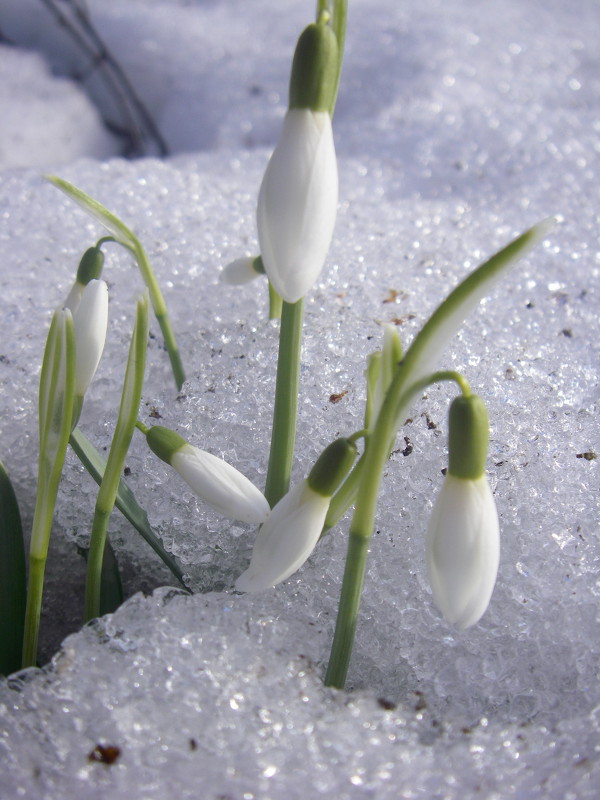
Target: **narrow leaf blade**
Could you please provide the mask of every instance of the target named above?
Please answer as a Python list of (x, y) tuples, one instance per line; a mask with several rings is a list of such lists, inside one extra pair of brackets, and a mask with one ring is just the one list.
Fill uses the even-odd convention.
[(129, 249), (133, 249), (137, 242), (135, 235), (125, 224), (100, 203), (69, 182), (54, 175), (47, 175), (46, 178), (49, 182), (68, 196), (84, 210), (99, 222), (113, 235), (115, 239)]
[(447, 344), (458, 331), (469, 314), (488, 293), (493, 285), (503, 277), (515, 266), (516, 262), (531, 250), (544, 238), (555, 223), (554, 218), (549, 218), (537, 224), (512, 241), (480, 266), (463, 280), (447, 297), (433, 313), (416, 337), (408, 351), (404, 363), (411, 371), (409, 382), (413, 383), (423, 378), (434, 369)]
[(0, 461), (0, 674), (7, 675), (19, 669), (21, 665), (26, 598), (26, 589), (25, 552), (21, 521), (17, 500), (7, 472)]

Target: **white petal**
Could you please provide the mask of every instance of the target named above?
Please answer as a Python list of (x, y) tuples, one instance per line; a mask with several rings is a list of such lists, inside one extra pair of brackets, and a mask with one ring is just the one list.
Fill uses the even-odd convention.
[(75, 280), (63, 305), (63, 308), (70, 310), (73, 315), (79, 305), (85, 286), (77, 280)]
[(280, 138), (267, 167), (259, 193), (257, 213), (258, 233), (261, 253), (266, 273), (275, 289), (287, 302), (294, 303), (303, 297), (317, 279), (322, 269), (331, 240), (337, 211), (338, 191), (337, 167), (330, 115), (326, 112), (314, 112), (309, 109), (292, 109), (287, 112)]
[(249, 282), (257, 278), (259, 274), (253, 267), (254, 257), (242, 257), (230, 263), (224, 268), (220, 274), (220, 280), (225, 283), (232, 285), (241, 285)]
[(321, 496), (308, 487), (307, 482), (303, 481), (288, 492), (273, 509), (269, 517), (258, 532), (249, 568), (236, 581), (236, 590), (247, 592), (258, 592), (272, 587), (288, 578), (306, 561), (312, 552), (320, 536), (331, 498)]
[(108, 314), (108, 291), (106, 283), (101, 280), (92, 280), (86, 285), (73, 317), (75, 340), (76, 361), (75, 374), (75, 395), (83, 396), (95, 373), (104, 348), (107, 328)]
[(499, 559), (499, 527), (495, 503), (485, 476), (473, 481), (462, 479), (447, 475), (434, 507), (428, 529), (426, 550), (428, 574), (435, 602), (447, 620), (461, 629), (471, 626), (479, 620), (488, 606), (496, 579)]
[(257, 487), (240, 472), (224, 460), (190, 445), (185, 445), (172, 456), (171, 464), (197, 495), (214, 508), (228, 518), (256, 524), (264, 522), (270, 511), (269, 504)]

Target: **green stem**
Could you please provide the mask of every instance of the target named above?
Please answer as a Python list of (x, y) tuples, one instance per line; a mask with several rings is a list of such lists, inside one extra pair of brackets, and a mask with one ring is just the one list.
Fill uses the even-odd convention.
[(96, 506), (91, 534), (87, 565), (87, 575), (85, 589), (84, 614), (84, 622), (100, 615), (100, 602), (102, 582), (101, 578), (108, 521), (112, 510), (112, 506), (108, 509), (102, 509)]
[(46, 558), (39, 558), (29, 555), (29, 575), (25, 616), (23, 643), (22, 664), (23, 668), (36, 665), (39, 627)]
[(355, 632), (369, 544), (369, 538), (352, 532), (350, 533), (337, 621), (329, 664), (325, 678), (325, 685), (343, 689), (349, 664)]
[(280, 333), (274, 411), (271, 444), (265, 491), (265, 496), (272, 508), (288, 491), (293, 457), (295, 438), (303, 310), (303, 303), (302, 299), (292, 304), (283, 301)]
[(105, 236), (98, 239), (95, 246), (98, 250), (99, 249), (101, 248), (103, 244), (110, 243), (118, 243), (118, 240), (113, 236)]
[(283, 302), (281, 296), (278, 294), (269, 281), (268, 283), (269, 305), (269, 319), (280, 319), (282, 314), (282, 304)]
[[(120, 479), (115, 500), (115, 504), (118, 509), (162, 560), (181, 584), (183, 588), (187, 589), (182, 571), (173, 557), (165, 551), (159, 538), (154, 532), (151, 527), (146, 513), (136, 500), (128, 486)], [(71, 434), (70, 443), (77, 456), (96, 482), (100, 484), (106, 468), (106, 462), (78, 428)], [(138, 421), (135, 426), (145, 433), (149, 430), (144, 424)], [(105, 560), (109, 549), (105, 547)]]

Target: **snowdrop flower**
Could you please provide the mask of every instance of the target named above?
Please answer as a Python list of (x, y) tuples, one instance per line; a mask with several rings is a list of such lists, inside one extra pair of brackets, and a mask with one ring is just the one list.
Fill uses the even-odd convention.
[(427, 568), (434, 599), (445, 618), (461, 630), (474, 625), (484, 613), (489, 603), (496, 579), (499, 560), (499, 524), (494, 500), (483, 470), (487, 452), (488, 430), (487, 414), (483, 402), (475, 395), (455, 398), (450, 410), (449, 425), (449, 468), (439, 495), (434, 506), (428, 529), (426, 549)]
[(299, 38), (294, 58), (290, 83), (289, 109), (284, 120), (281, 135), (267, 167), (259, 193), (257, 212), (258, 237), (265, 271), (273, 287), (286, 302), (295, 303), (303, 297), (320, 275), (332, 237), (338, 203), (338, 175), (330, 112), (334, 97), (338, 55), (336, 36), (327, 24), (317, 23), (308, 26)]
[(291, 489), (277, 504), (257, 534), (250, 565), (238, 579), (235, 585), (236, 590), (247, 592), (259, 592), (275, 586), (288, 578), (309, 558), (321, 534), (331, 498), (353, 464), (356, 454), (356, 446), (349, 439), (337, 439), (324, 450), (306, 479)]
[(88, 387), (98, 366), (104, 347), (106, 335), (108, 318), (108, 291), (106, 283), (101, 280), (91, 280), (85, 287), (73, 316), (75, 343), (75, 398), (82, 398)]
[(269, 504), (261, 492), (240, 472), (222, 459), (189, 444), (176, 433), (162, 426), (154, 426), (145, 431), (148, 445), (158, 457), (172, 466), (201, 499), (228, 518), (256, 524), (264, 522), (270, 511)]
[(249, 282), (253, 280), (261, 274), (264, 274), (264, 268), (262, 264), (262, 260), (260, 256), (247, 256), (235, 260), (227, 265), (220, 274), (220, 281), (232, 285), (241, 285)]
[(75, 280), (65, 301), (63, 307), (70, 310), (73, 315), (79, 304), (85, 288), (91, 280), (100, 278), (104, 261), (104, 256), (102, 252), (98, 247), (94, 246), (87, 249), (80, 260)]

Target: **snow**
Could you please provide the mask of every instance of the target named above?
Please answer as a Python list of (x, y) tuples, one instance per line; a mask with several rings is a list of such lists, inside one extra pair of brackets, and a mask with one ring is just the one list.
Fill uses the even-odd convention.
[[(211, 513), (136, 435), (127, 461), (130, 485), (196, 594), (161, 587), (173, 580), (132, 529), (116, 514), (109, 529), (131, 599), (120, 609), (67, 638), (55, 658), (63, 634), (79, 629), (84, 568), (73, 543), (86, 543), (97, 488), (70, 455), (61, 486), (46, 589), (42, 652), (47, 668), (28, 670), (0, 684), (0, 794), (7, 798), (309, 798), (596, 798), (600, 787), (598, 656), (598, 440), (598, 197), (600, 7), (592, 1), (480, 4), (426, 0), (411, 8), (386, 0), (350, 0), (346, 57), (334, 123), (340, 175), (340, 208), (327, 267), (308, 299), (301, 374), (300, 422), (293, 480), (301, 480), (329, 440), (361, 428), (365, 358), (382, 343), (381, 322), (395, 321), (405, 346), (455, 281), (516, 234), (551, 213), (560, 217), (555, 229), (480, 306), (447, 350), (442, 366), (461, 370), (487, 404), (491, 425), (489, 476), (501, 517), (500, 575), (488, 612), (477, 626), (459, 634), (440, 619), (427, 584), (423, 537), (446, 462), (448, 387), (431, 389), (415, 406), (386, 468), (347, 693), (322, 687), (339, 594), (348, 520), (323, 540), (300, 572), (274, 591), (246, 597), (231, 590), (250, 558), (254, 529)], [(264, 282), (229, 288), (219, 282), (219, 268), (245, 253), (256, 253), (255, 205), (260, 179), (283, 117), (293, 39), (314, 11), (310, 2), (90, 1), (91, 17), (150, 109), (169, 146), (171, 157), (125, 161), (97, 115), (122, 123), (96, 76), (76, 85), (68, 76), (88, 73), (69, 41), (35, 0), (4, 0), (0, 28), (13, 45), (0, 48), (2, 106), (0, 219), (0, 455), (14, 481), (27, 530), (35, 499), (36, 389), (49, 316), (68, 291), (80, 254), (102, 235), (101, 228), (39, 176), (53, 170), (103, 202), (141, 237), (164, 292), (189, 378), (178, 396), (153, 322), (140, 419), (173, 427), (195, 445), (222, 456), (262, 487), (266, 468), (278, 326), (267, 320)], [(80, 428), (102, 449), (110, 440), (140, 279), (126, 253), (106, 247), (111, 319), (106, 351), (84, 407)], [(120, 748), (111, 766), (87, 758), (98, 744)], [(82, 122), (74, 139), (73, 114)]]

